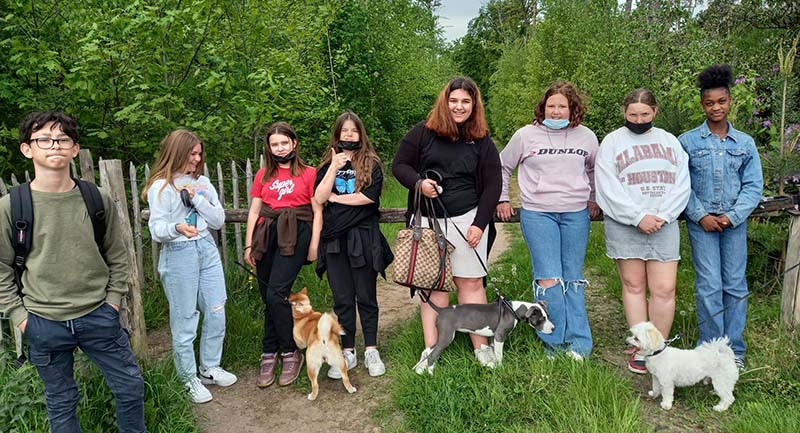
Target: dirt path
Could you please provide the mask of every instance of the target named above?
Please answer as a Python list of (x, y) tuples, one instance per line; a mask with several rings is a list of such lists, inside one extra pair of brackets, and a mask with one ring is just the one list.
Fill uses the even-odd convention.
[[(314, 403), (307, 400), (305, 391), (293, 386), (283, 387), (273, 386), (267, 389), (258, 389), (255, 385), (258, 370), (254, 367), (238, 372), (239, 383), (227, 389), (213, 388), (214, 400), (208, 403), (196, 406), (201, 431), (208, 433), (251, 433), (291, 431), (295, 433), (381, 432), (383, 428), (374, 422), (371, 415), (378, 406), (388, 401), (390, 394), (386, 391), (392, 388), (388, 376), (372, 378), (363, 367), (363, 348), (359, 348), (359, 366), (350, 373), (351, 382), (359, 389), (355, 394), (346, 394), (340, 381), (329, 380), (326, 376), (320, 379), (320, 395)], [(392, 329), (417, 313), (417, 300), (409, 297), (408, 290), (379, 279), (378, 290), (378, 299), (381, 310), (380, 325), (382, 342), (390, 335)], [(489, 262), (493, 262), (508, 247), (509, 237), (502, 225), (498, 225), (498, 235)], [(410, 367), (393, 365), (385, 360), (388, 369)], [(359, 328), (357, 341), (362, 341)]]

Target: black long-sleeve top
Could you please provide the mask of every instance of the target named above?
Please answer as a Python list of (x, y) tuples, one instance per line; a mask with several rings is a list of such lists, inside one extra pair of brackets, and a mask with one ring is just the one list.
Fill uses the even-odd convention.
[[(475, 141), (467, 141), (461, 138), (454, 141), (447, 137), (439, 136), (420, 122), (401, 140), (392, 164), (392, 172), (402, 185), (409, 189), (409, 213), (413, 205), (413, 195), (416, 182), (423, 177), (426, 170), (436, 170), (442, 177), (443, 191), (440, 196), (449, 216), (462, 215), (477, 206), (477, 213), (472, 225), (484, 230), (492, 218), (501, 193), (502, 185), (501, 162), (495, 145), (488, 135)], [(436, 208), (436, 217), (443, 217)]]

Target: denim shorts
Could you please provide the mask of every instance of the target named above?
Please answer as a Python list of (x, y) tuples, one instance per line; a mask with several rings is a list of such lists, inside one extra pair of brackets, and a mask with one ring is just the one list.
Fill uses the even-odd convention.
[(673, 223), (663, 225), (659, 231), (649, 235), (640, 232), (637, 227), (621, 224), (607, 217), (603, 221), (606, 242), (607, 256), (613, 259), (627, 259), (654, 260), (664, 262), (676, 261), (680, 260), (680, 233), (677, 221)]

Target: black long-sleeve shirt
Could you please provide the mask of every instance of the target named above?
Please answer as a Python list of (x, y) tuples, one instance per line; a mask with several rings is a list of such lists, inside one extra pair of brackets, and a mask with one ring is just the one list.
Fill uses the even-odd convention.
[[(436, 170), (442, 177), (443, 192), (439, 195), (450, 216), (462, 215), (477, 206), (477, 213), (472, 225), (484, 230), (491, 220), (502, 190), (502, 179), (500, 158), (494, 143), (488, 135), (475, 141), (467, 141), (461, 138), (454, 141), (447, 137), (442, 137), (424, 126), (424, 122), (420, 122), (401, 140), (392, 164), (392, 172), (402, 185), (409, 189), (409, 212), (413, 205), (413, 188), (426, 170)], [(443, 217), (436, 209), (437, 217)]]

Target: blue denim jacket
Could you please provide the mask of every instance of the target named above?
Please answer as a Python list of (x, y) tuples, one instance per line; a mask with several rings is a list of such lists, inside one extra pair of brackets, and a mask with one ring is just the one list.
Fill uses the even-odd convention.
[(689, 166), (691, 181), (691, 192), (685, 215), (689, 220), (699, 223), (700, 219), (709, 214), (725, 214), (735, 227), (744, 222), (759, 203), (763, 189), (763, 179), (760, 157), (752, 137), (735, 129), (728, 122), (728, 133), (722, 141), (717, 135), (711, 133), (705, 121), (700, 126), (681, 135), (678, 139), (689, 157)]

